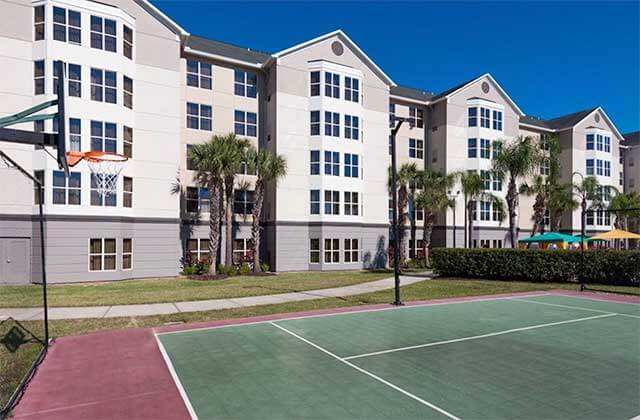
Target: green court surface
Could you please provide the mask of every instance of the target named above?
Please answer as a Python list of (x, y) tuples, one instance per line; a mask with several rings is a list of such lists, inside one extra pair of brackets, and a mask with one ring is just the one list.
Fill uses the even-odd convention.
[(540, 295), (336, 314), (157, 334), (158, 342), (192, 416), (202, 419), (230, 418), (239, 419), (417, 419), (445, 418), (476, 419), (524, 418), (627, 419), (640, 415), (640, 305), (606, 302), (556, 295)]

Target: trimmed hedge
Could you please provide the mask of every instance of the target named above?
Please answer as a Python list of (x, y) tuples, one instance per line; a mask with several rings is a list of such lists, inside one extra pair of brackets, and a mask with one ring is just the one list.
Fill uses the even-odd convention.
[[(549, 282), (560, 282), (577, 281), (582, 271), (582, 260), (580, 251), (570, 250), (529, 250), (507, 249), (469, 249), (435, 248), (432, 251), (432, 264), (435, 272), (443, 276), (452, 277), (475, 278), (516, 281)], [(640, 282), (640, 251), (596, 250), (585, 251), (583, 278), (586, 282), (613, 285), (639, 286)]]

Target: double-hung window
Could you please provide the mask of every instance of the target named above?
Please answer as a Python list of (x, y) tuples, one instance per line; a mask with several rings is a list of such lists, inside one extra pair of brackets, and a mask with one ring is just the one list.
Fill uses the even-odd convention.
[(602, 176), (603, 174), (603, 162), (601, 159), (597, 159), (596, 162), (596, 175)]
[(320, 151), (318, 150), (311, 150), (310, 153), (310, 175), (319, 175), (320, 173)]
[(327, 175), (340, 176), (340, 153), (338, 152), (324, 151), (324, 174)]
[(320, 96), (320, 86), (321, 82), (320, 77), (320, 72), (318, 71), (312, 71), (310, 74), (310, 96)]
[(493, 159), (496, 159), (499, 154), (501, 153), (503, 144), (502, 143), (501, 141), (493, 141), (492, 145), (493, 147), (493, 154), (492, 152)]
[(186, 106), (187, 116), (187, 128), (203, 130), (204, 131), (212, 131), (212, 108), (210, 105), (206, 105), (194, 103), (187, 102)]
[(123, 207), (128, 208), (133, 208), (133, 180), (131, 177), (123, 176)]
[(599, 134), (597, 134), (596, 137), (597, 142), (596, 143), (596, 149), (599, 151), (603, 151), (603, 135)]
[(123, 100), (124, 106), (130, 109), (133, 109), (133, 80), (127, 76), (123, 76)]
[(347, 77), (345, 75), (345, 100), (355, 102), (359, 102), (359, 81), (357, 78)]
[(89, 271), (110, 271), (116, 269), (116, 239), (112, 238), (91, 238), (89, 241)]
[(91, 174), (90, 179), (90, 190), (91, 206), (100, 206), (115, 207), (117, 204), (117, 189), (112, 190), (104, 192), (98, 190), (98, 181), (95, 174)]
[(344, 121), (345, 125), (344, 130), (344, 135), (346, 139), (350, 139), (357, 140), (359, 139), (359, 117), (357, 116), (344, 115)]
[(320, 128), (321, 124), (320, 119), (320, 111), (310, 111), (310, 135), (320, 135)]
[(187, 257), (192, 263), (199, 262), (208, 262), (210, 253), (210, 243), (208, 239), (188, 239), (187, 244)]
[(81, 205), (81, 174), (78, 172), (71, 172), (67, 178), (63, 171), (53, 171), (53, 204), (74, 205)]
[(40, 95), (45, 93), (45, 60), (38, 60), (34, 62), (34, 95)]
[(413, 106), (409, 106), (409, 117), (410, 119), (414, 124), (417, 128), (423, 128), (424, 126), (424, 113), (423, 109), (417, 108)]
[(252, 254), (253, 244), (252, 240), (249, 238), (238, 238), (233, 241), (232, 253), (233, 263), (236, 264), (240, 264), (244, 262), (249, 260)]
[[(65, 64), (67, 72), (68, 88), (66, 92), (68, 96), (77, 97), (81, 97), (81, 66), (76, 64), (70, 64)], [(59, 77), (58, 67), (54, 61), (53, 66), (53, 93), (57, 94), (58, 85)]]
[(359, 158), (358, 154), (345, 153), (344, 158), (344, 177), (359, 178)]
[(483, 221), (488, 221), (490, 220), (491, 212), (491, 203), (487, 201), (480, 201), (480, 220)]
[(79, 152), (81, 149), (81, 120), (76, 118), (69, 118), (69, 135), (70, 151), (74, 151)]
[(185, 200), (185, 208), (188, 213), (210, 213), (210, 197), (209, 193), (208, 188), (202, 187), (187, 187), (186, 195)]
[(320, 214), (320, 190), (310, 190), (310, 214), (312, 215), (316, 215)]
[(611, 138), (608, 136), (604, 136), (604, 152), (610, 153), (611, 151)]
[(493, 129), (495, 130), (502, 131), (502, 118), (503, 116), (502, 111), (498, 111), (494, 110), (492, 111), (493, 119)]
[(480, 158), (486, 159), (490, 159), (490, 153), (491, 141), (487, 139), (480, 139)]
[(344, 192), (344, 214), (347, 215), (355, 216), (359, 215), (359, 192)]
[(324, 263), (330, 264), (335, 263), (339, 263), (340, 251), (340, 239), (334, 239), (324, 238)]
[(310, 239), (309, 254), (309, 262), (313, 264), (317, 264), (320, 263), (320, 239), (316, 238), (312, 238)]
[(475, 138), (469, 138), (468, 141), (468, 158), (477, 158), (477, 139)]
[(586, 159), (586, 175), (594, 175), (594, 159)]
[(392, 129), (395, 125), (395, 120), (396, 116), (395, 115), (396, 107), (394, 103), (390, 103), (389, 106), (389, 124)]
[(234, 126), (235, 134), (244, 136), (257, 137), (257, 114), (252, 112), (248, 112), (236, 110), (234, 114)]
[(117, 127), (115, 123), (98, 121), (91, 121), (91, 151), (98, 151), (112, 153), (117, 153)]
[(339, 74), (332, 73), (328, 72), (325, 72), (325, 97), (331, 97), (339, 99), (340, 97), (340, 78)]
[(116, 72), (101, 69), (91, 68), (91, 99), (95, 101), (116, 104), (117, 102), (117, 85)]
[(549, 175), (550, 173), (550, 162), (549, 158), (545, 157), (546, 158), (542, 158), (540, 164), (540, 174), (543, 175)]
[(81, 45), (81, 16), (79, 12), (59, 7), (53, 7), (53, 36), (54, 40), (71, 43), (72, 44)]
[(609, 161), (604, 161), (604, 176), (609, 177), (611, 176), (611, 162)]
[(424, 144), (423, 140), (410, 138), (409, 141), (409, 158), (423, 159), (424, 157)]
[(92, 15), (90, 20), (91, 24), (91, 48), (100, 49), (112, 52), (116, 52), (116, 21)]
[(128, 270), (132, 269), (133, 247), (132, 238), (122, 238), (122, 270)]
[(485, 170), (481, 170), (480, 172), (480, 176), (482, 180), (483, 184), (483, 190), (487, 191), (491, 189), (491, 176), (490, 172)]
[(332, 112), (325, 111), (325, 122), (324, 120), (325, 133), (324, 134), (328, 136), (339, 137), (340, 135), (340, 114)]
[(480, 107), (480, 117), (481, 127), (486, 128), (490, 128), (490, 109)]
[(344, 239), (344, 263), (357, 263), (359, 260), (359, 243), (358, 239)]
[(594, 134), (586, 134), (586, 150), (594, 150)]
[(340, 215), (340, 191), (324, 190), (324, 213), (330, 215)]
[(45, 39), (45, 9), (44, 5), (34, 7), (34, 41), (42, 40)]
[(498, 221), (498, 222), (502, 221), (503, 217), (502, 212), (499, 206), (494, 203), (491, 207), (492, 207), (492, 220), (494, 221)]
[(128, 58), (132, 60), (133, 52), (133, 30), (127, 26), (123, 24), (123, 55)]
[(187, 59), (187, 67), (186, 78), (187, 86), (197, 87), (210, 90), (212, 89), (212, 68), (211, 64), (197, 61), (198, 60)]
[(133, 156), (133, 129), (127, 126), (123, 126), (123, 155), (131, 159)]
[(257, 77), (255, 73), (247, 71), (235, 70), (234, 75), (234, 89), (235, 95), (239, 96), (243, 96), (253, 98), (257, 98)]
[(493, 181), (493, 190), (496, 191), (502, 191), (502, 179), (498, 174), (494, 173), (493, 173), (492, 177)]
[(472, 107), (468, 108), (468, 126), (471, 127), (476, 127), (477, 125), (477, 108), (475, 107)]
[(252, 214), (253, 210), (253, 205), (255, 198), (255, 192), (246, 190), (236, 190), (234, 193), (234, 213), (242, 215), (248, 215)]

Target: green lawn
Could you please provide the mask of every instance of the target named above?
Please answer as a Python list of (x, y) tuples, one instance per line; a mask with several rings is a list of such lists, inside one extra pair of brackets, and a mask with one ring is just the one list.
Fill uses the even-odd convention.
[[(204, 281), (179, 278), (150, 279), (59, 285), (49, 285), (48, 290), (49, 307), (117, 305), (190, 301), (276, 294), (346, 286), (391, 277), (392, 273), (385, 271), (366, 272), (342, 271), (340, 272), (312, 272), (284, 273), (273, 276), (240, 276), (219, 280)], [(0, 307), (36, 307), (42, 305), (42, 288), (38, 285), (0, 286)]]

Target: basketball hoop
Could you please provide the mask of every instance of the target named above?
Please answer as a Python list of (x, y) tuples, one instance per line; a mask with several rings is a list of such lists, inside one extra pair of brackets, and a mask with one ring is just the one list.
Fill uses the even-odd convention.
[(95, 185), (91, 187), (100, 194), (114, 194), (117, 189), (117, 183), (118, 177), (123, 168), (124, 164), (128, 159), (126, 156), (118, 154), (98, 151), (90, 151), (88, 152), (68, 152), (67, 157), (68, 163), (70, 167), (74, 167), (82, 160), (86, 161), (91, 173), (94, 177)]

